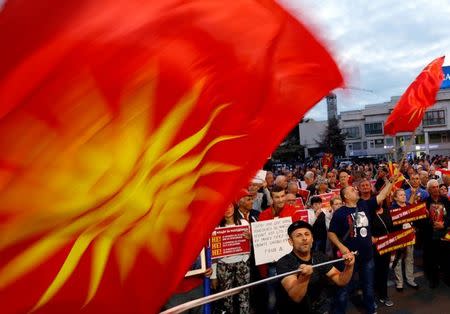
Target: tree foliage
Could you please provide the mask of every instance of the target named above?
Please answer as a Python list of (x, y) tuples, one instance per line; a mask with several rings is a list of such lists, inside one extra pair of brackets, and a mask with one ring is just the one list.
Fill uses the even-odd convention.
[(318, 143), (322, 151), (332, 153), (336, 156), (345, 156), (345, 152), (346, 148), (345, 143), (345, 134), (343, 134), (341, 129), (339, 126), (339, 122), (336, 118), (332, 118), (328, 121), (328, 125), (324, 133), (322, 134), (321, 139)]

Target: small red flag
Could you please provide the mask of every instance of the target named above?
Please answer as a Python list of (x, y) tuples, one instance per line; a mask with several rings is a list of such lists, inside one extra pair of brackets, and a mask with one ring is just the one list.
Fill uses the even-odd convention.
[(387, 119), (384, 128), (384, 133), (390, 135), (394, 135), (399, 132), (412, 132), (418, 127), (422, 120), (425, 110), (435, 103), (436, 95), (440, 87), (444, 77), (442, 69), (445, 56), (443, 56), (434, 60), (424, 68), (424, 69), (417, 77), (413, 83), (409, 86), (396, 105), (394, 109)]
[(328, 167), (326, 168), (331, 169), (333, 165), (334, 161), (333, 154), (331, 153), (324, 153), (324, 154), (322, 158), (322, 166), (323, 168)]
[(344, 82), (339, 69), (323, 45), (316, 40), (312, 33), (272, 0), (238, 0), (228, 1), (180, 0), (65, 0), (63, 6), (60, 0), (8, 0), (0, 12), (0, 228), (0, 295), (1, 313), (76, 313), (156, 313), (177, 286), (240, 187), (245, 185), (287, 133), (315, 103)]

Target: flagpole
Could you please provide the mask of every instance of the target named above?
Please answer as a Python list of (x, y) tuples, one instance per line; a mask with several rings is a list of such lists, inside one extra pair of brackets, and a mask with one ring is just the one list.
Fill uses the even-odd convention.
[[(176, 306), (159, 313), (162, 314), (174, 314), (181, 313), (189, 309), (197, 307), (202, 305), (208, 303), (218, 300), (222, 298), (236, 294), (245, 289), (252, 287), (271, 281), (283, 278), (287, 276), (297, 274), (302, 270), (298, 269), (293, 271), (281, 274), (254, 282), (237, 287), (217, 293), (207, 296), (190, 301)], [(314, 265), (312, 265), (312, 268), (316, 268), (346, 260), (343, 257), (338, 259), (332, 260)], [(351, 252), (356, 256), (358, 253), (358, 251)]]
[(411, 147), (416, 134), (416, 129), (413, 130), (411, 137), (405, 146), (405, 150), (404, 150), (402, 158), (399, 164), (400, 169), (399, 170), (400, 172), (404, 161), (406, 158), (407, 154)]

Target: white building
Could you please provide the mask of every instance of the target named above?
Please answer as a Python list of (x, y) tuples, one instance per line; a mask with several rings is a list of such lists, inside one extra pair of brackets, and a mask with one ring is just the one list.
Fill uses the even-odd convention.
[[(370, 156), (385, 157), (389, 154), (400, 154), (411, 137), (412, 132), (400, 133), (393, 137), (384, 135), (384, 124), (388, 116), (398, 101), (399, 97), (392, 97), (389, 102), (365, 106), (362, 110), (342, 111), (339, 116), (341, 130), (347, 134), (346, 141), (346, 156)], [(450, 155), (450, 89), (441, 89), (437, 95), (436, 104), (426, 111), (422, 122), (416, 131), (416, 137), (409, 151), (417, 157), (421, 154), (440, 155)], [(316, 140), (320, 140), (320, 136), (324, 131), (328, 121), (313, 121), (299, 124), (300, 144), (305, 146), (305, 156), (314, 155), (317, 151), (317, 146)]]

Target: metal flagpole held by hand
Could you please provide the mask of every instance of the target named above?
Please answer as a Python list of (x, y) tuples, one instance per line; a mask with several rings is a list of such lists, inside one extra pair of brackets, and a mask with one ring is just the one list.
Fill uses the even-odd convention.
[[(181, 313), (189, 309), (197, 307), (220, 299), (229, 296), (239, 293), (242, 290), (275, 280), (283, 278), (287, 276), (297, 274), (302, 270), (298, 269), (293, 271), (281, 274), (237, 287), (214, 294), (204, 297), (193, 300), (179, 305), (166, 310), (159, 314), (174, 314)], [(346, 259), (343, 257), (338, 259), (332, 260), (311, 266), (315, 268), (343, 261)], [(356, 256), (358, 253), (358, 251), (351, 252)]]

